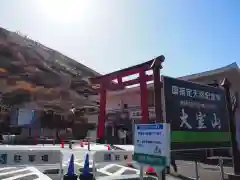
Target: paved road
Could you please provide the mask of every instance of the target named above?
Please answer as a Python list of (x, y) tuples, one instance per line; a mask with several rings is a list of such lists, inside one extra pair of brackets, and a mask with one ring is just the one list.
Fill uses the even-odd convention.
[(3, 180), (51, 180), (47, 176), (43, 174), (35, 168), (33, 167), (3, 167), (5, 168), (0, 168), (0, 179)]
[[(81, 148), (79, 147), (81, 146), (76, 146), (72, 149), (69, 149), (67, 144), (66, 146), (65, 144), (65, 148), (61, 148), (60, 145), (54, 145), (56, 146), (50, 145), (33, 145), (29, 146), (25, 145), (0, 145), (0, 150), (12, 149), (17, 150), (23, 150), (27, 149), (40, 150), (42, 149), (47, 150), (61, 150), (61, 151), (63, 154), (63, 168), (65, 173), (67, 171), (68, 163), (69, 160), (72, 154), (74, 154), (75, 162), (75, 171), (77, 172), (80, 167), (82, 167), (84, 158), (85, 156), (87, 147)], [(58, 170), (60, 166), (58, 165), (45, 165), (43, 166), (35, 166), (42, 172), (46, 171), (44, 170), (54, 169)], [(95, 151), (91, 151), (90, 154), (90, 160), (92, 156), (92, 155), (94, 152)], [(94, 145), (93, 148), (95, 148)], [(52, 175), (52, 172), (51, 173)]]
[[(217, 166), (208, 165), (200, 163), (199, 164), (198, 166), (200, 179), (207, 180), (217, 180), (221, 179), (220, 170), (221, 169)], [(181, 174), (188, 177), (195, 178), (196, 178), (195, 168), (195, 164), (194, 162), (184, 161), (176, 161), (176, 163), (178, 167), (179, 174)], [(224, 172), (229, 173), (230, 173), (233, 171), (232, 168), (228, 167), (224, 167)], [(225, 174), (225, 178), (227, 179), (227, 177)]]
[[(41, 146), (43, 145), (31, 146), (12, 146), (0, 145), (0, 149), (12, 148), (17, 150), (26, 149), (52, 149), (61, 150), (63, 154), (63, 159), (64, 171), (66, 172), (69, 160), (71, 155), (74, 154), (75, 158), (75, 171), (79, 171), (77, 170), (83, 166), (83, 164), (84, 156), (87, 150), (87, 147), (82, 148), (78, 145), (73, 145), (73, 149), (69, 149), (67, 145), (66, 145), (64, 149), (60, 148), (60, 145), (54, 145), (56, 146), (49, 145)], [(208, 180), (219, 180), (220, 178), (220, 172), (219, 167), (215, 166), (207, 165), (203, 164), (199, 164), (199, 174), (201, 179)], [(179, 174), (181, 174), (185, 176), (195, 178), (195, 169), (194, 162), (181, 161), (177, 161), (178, 168), (179, 170)], [(90, 160), (93, 153), (98, 150), (107, 150), (107, 147), (106, 147), (102, 145), (91, 145)], [(106, 165), (102, 167), (98, 167), (99, 172), (98, 175), (111, 175), (112, 172), (105, 171), (108, 169)], [(42, 172), (46, 169), (55, 169), (60, 167), (54, 166), (45, 166), (43, 167), (36, 167)], [(225, 172), (232, 172), (232, 168), (226, 167), (224, 169)], [(124, 171), (122, 170), (127, 168), (125, 167), (119, 167), (116, 171)], [(119, 165), (110, 164), (112, 165), (108, 165), (108, 167), (114, 166), (118, 166)], [(173, 180), (173, 178), (172, 177), (168, 177), (169, 180)], [(113, 172), (112, 168), (110, 168)]]
[[(37, 150), (41, 149), (48, 150), (46, 149), (57, 150), (61, 150), (63, 154), (63, 160), (64, 172), (68, 171), (67, 170), (69, 160), (71, 155), (74, 154), (75, 160), (75, 172), (78, 172), (78, 169), (82, 168), (84, 163), (84, 157), (86, 153), (87, 149), (87, 145), (83, 148), (78, 145), (74, 145), (72, 150), (67, 147), (69, 146), (65, 146), (65, 148), (61, 148), (60, 145), (54, 145), (56, 146), (51, 145), (47, 145), (43, 146), (44, 145), (28, 146), (22, 146), (16, 145), (18, 146), (10, 145), (0, 145), (0, 150), (2, 149), (6, 150), (7, 148), (12, 149), (20, 150), (29, 149)], [(138, 175), (140, 171), (117, 164), (110, 164), (104, 165), (100, 164), (100, 165), (96, 164), (97, 170), (98, 171), (97, 175), (100, 179), (101, 178), (105, 176), (118, 175)], [(91, 161), (92, 157), (92, 156), (95, 151), (100, 150), (107, 150), (107, 147), (106, 147), (102, 145), (96, 145), (91, 145), (90, 158)], [(42, 172), (43, 172), (48, 169), (57, 169), (60, 167), (56, 165), (45, 165), (40, 167), (38, 166), (35, 167)], [(57, 175), (53, 175), (51, 172), (48, 176), (57, 180), (59, 179)], [(176, 178), (168, 176), (166, 180), (178, 180), (180, 179)], [(11, 172), (14, 173), (14, 171)]]

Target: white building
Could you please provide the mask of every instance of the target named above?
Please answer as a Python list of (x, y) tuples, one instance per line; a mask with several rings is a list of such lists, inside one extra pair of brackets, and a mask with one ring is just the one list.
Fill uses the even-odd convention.
[[(115, 112), (120, 111), (124, 105), (129, 112), (130, 119), (141, 120), (141, 115), (140, 100), (141, 102), (140, 93), (140, 87), (135, 87), (133, 88), (127, 88), (123, 90), (119, 91), (109, 92), (107, 94), (107, 110), (106, 108), (107, 113)], [(238, 66), (236, 63), (232, 63), (232, 64), (216, 69), (200, 73), (179, 77), (179, 79), (196, 82), (202, 84), (209, 84), (215, 82), (216, 80), (219, 84), (224, 78), (228, 78), (232, 85), (231, 89), (233, 93), (240, 92), (240, 83), (238, 82), (240, 77), (240, 71)], [(154, 108), (153, 109), (154, 103), (153, 84), (148, 84), (149, 94), (149, 115), (150, 119), (155, 117)], [(88, 117), (90, 122), (95, 122), (97, 125), (98, 119), (98, 112), (94, 112)], [(240, 119), (240, 108), (238, 108), (236, 112), (236, 119)], [(97, 96), (92, 98), (98, 98)], [(92, 135), (96, 136), (94, 133)]]

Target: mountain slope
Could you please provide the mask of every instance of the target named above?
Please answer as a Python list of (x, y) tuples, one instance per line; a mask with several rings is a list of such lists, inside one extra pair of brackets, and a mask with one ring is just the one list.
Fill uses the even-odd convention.
[(8, 31), (0, 27), (0, 92), (2, 95), (2, 106), (12, 107), (13, 106), (31, 106), (42, 109), (45, 108), (57, 109), (60, 111), (68, 111), (73, 106), (79, 108), (86, 105), (95, 105), (95, 103), (88, 100), (87, 95), (96, 93), (94, 91), (85, 79), (99, 75), (98, 73), (79, 63), (67, 57), (62, 54), (23, 36), (18, 33)]

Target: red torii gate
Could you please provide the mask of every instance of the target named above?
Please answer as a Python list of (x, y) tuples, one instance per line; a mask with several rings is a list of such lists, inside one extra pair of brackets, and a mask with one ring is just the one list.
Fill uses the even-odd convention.
[[(156, 120), (162, 121), (161, 100), (161, 89), (160, 74), (160, 70), (162, 67), (162, 63), (166, 57), (160, 56), (156, 58), (141, 64), (110, 73), (105, 75), (96, 77), (94, 78), (90, 78), (90, 81), (98, 91), (100, 94), (100, 110), (99, 115), (97, 136), (99, 143), (103, 143), (104, 139), (104, 135), (106, 115), (106, 96), (107, 90), (123, 90), (127, 86), (136, 84), (140, 84), (141, 103), (142, 115), (142, 123), (149, 123), (148, 110), (148, 95), (147, 82), (154, 80), (155, 108)], [(136, 74), (140, 74), (138, 78), (122, 82), (124, 81), (121, 78)], [(153, 74), (147, 76), (146, 71), (153, 69)], [(117, 82), (112, 81), (117, 79)]]

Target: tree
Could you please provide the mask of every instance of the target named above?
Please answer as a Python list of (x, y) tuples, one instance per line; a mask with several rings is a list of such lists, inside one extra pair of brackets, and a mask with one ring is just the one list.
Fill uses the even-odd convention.
[(2, 103), (7, 106), (11, 107), (22, 104), (23, 103), (32, 101), (31, 100), (31, 94), (23, 89), (17, 89), (11, 92), (4, 93), (2, 96)]

